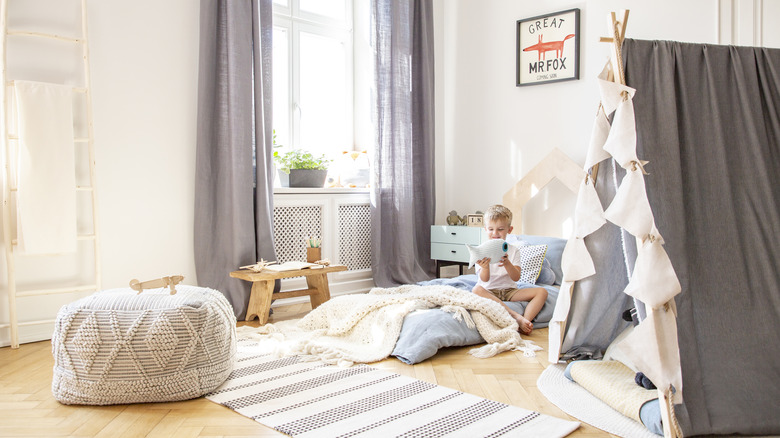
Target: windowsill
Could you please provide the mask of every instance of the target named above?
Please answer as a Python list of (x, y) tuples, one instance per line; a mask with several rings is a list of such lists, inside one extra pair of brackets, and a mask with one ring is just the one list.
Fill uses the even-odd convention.
[(274, 187), (273, 191), (274, 195), (279, 194), (339, 194), (362, 193), (369, 193), (371, 188), (348, 188), (344, 187), (322, 188), (300, 188), (278, 187)]

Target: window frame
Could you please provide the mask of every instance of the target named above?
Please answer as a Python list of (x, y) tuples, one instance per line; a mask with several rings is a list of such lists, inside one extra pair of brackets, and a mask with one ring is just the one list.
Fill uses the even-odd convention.
[[(345, 72), (344, 85), (347, 92), (345, 99), (345, 111), (346, 125), (344, 135), (345, 148), (354, 149), (355, 137), (355, 111), (354, 36), (353, 18), (354, 12), (354, 0), (345, 0), (345, 18), (341, 20), (300, 10), (299, 0), (287, 0), (286, 5), (281, 5), (276, 2), (273, 3), (273, 27), (285, 29), (288, 35), (287, 48), (289, 57), (287, 82), (290, 84), (286, 98), (290, 104), (287, 112), (288, 122), (286, 127), (289, 137), (283, 146), (293, 149), (301, 148), (301, 117), (304, 110), (300, 105), (300, 51), (301, 33), (307, 33), (339, 41), (345, 48)], [(334, 159), (337, 151), (330, 150), (323, 153)], [(323, 150), (310, 150), (316, 155), (320, 155)], [(274, 121), (274, 128), (280, 127)]]

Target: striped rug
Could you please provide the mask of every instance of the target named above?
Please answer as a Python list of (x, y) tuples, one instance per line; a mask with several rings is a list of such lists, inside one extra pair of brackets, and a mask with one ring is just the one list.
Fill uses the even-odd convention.
[(233, 372), (224, 384), (206, 397), (262, 424), (293, 437), (388, 437), (392, 436), (415, 437), (564, 437), (576, 429), (579, 423), (556, 418), (508, 405), (365, 365), (357, 365), (347, 368), (300, 360), (297, 356), (279, 358), (268, 354), (253, 354), (251, 345), (257, 341), (239, 340), (239, 359)]

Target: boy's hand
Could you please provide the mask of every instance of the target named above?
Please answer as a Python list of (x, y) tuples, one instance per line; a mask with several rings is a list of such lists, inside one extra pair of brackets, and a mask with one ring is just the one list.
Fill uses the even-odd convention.
[(506, 253), (500, 260), (498, 264), (506, 269), (508, 276), (514, 281), (518, 281), (520, 276), (520, 268), (512, 263), (508, 260), (508, 256)]
[(489, 267), (491, 259), (489, 258), (483, 258), (481, 259), (476, 261), (476, 262), (480, 267), (482, 269), (489, 269)]

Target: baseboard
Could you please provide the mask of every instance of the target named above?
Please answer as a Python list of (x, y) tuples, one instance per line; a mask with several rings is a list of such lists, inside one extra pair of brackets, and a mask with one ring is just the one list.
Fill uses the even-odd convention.
[[(51, 339), (54, 329), (54, 323), (51, 322), (32, 325), (22, 326), (18, 327), (19, 334), (18, 336), (20, 344), (24, 344), (29, 343), (47, 340)], [(0, 328), (0, 347), (7, 347), (11, 345), (10, 332), (10, 327)]]

